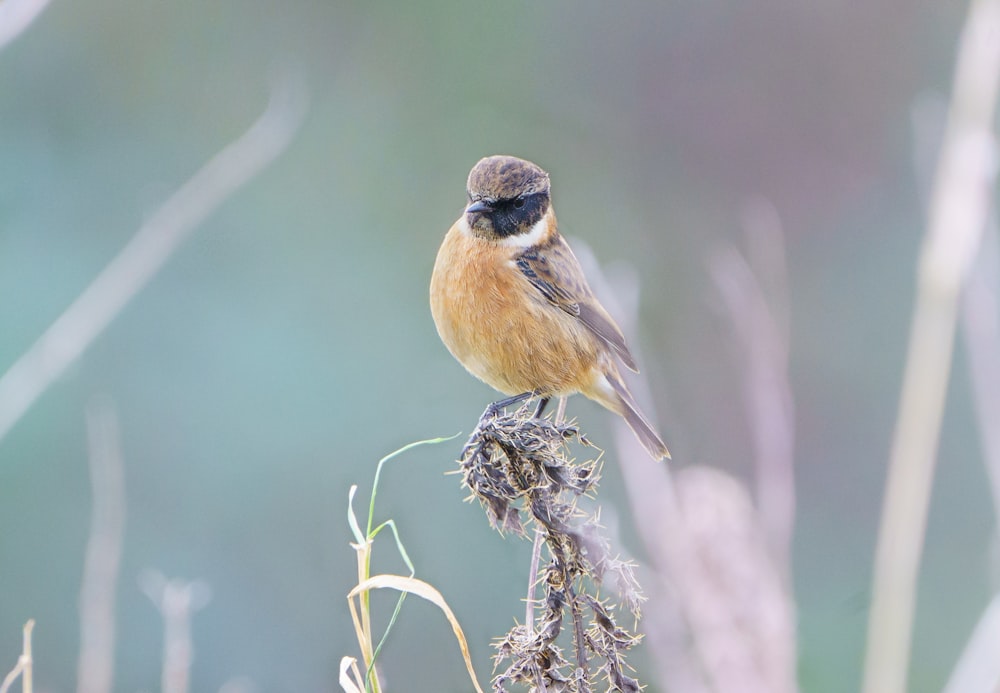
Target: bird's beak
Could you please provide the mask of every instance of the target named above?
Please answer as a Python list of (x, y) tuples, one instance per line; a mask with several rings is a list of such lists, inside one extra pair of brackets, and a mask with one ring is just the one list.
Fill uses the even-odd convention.
[(493, 208), (490, 203), (484, 200), (478, 200), (468, 206), (465, 211), (468, 214), (480, 214), (489, 212), (493, 210)]

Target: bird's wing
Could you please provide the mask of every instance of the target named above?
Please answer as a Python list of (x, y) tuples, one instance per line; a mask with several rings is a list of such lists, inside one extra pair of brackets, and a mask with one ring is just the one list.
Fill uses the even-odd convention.
[(578, 261), (569, 246), (561, 236), (557, 234), (550, 242), (526, 249), (515, 258), (515, 263), (525, 277), (553, 305), (577, 319), (616, 353), (628, 369), (638, 371), (621, 331), (594, 295), (587, 282)]

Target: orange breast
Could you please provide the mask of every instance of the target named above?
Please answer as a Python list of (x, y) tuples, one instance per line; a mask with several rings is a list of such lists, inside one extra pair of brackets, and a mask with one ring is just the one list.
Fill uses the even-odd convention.
[(465, 234), (457, 225), (450, 229), (438, 253), (431, 282), (431, 309), (440, 336), (450, 351), (471, 373), (501, 392), (512, 395), (534, 390), (553, 395), (569, 394), (590, 388), (594, 378), (594, 369), (606, 355), (595, 339), (578, 320), (552, 305), (526, 279), (511, 260), (516, 250)]

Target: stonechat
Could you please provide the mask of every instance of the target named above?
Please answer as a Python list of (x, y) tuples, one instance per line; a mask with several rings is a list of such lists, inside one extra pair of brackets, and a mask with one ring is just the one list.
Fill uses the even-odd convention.
[(551, 203), (549, 175), (534, 163), (510, 156), (490, 156), (479, 161), (470, 172), (467, 183), (468, 206), (447, 233), (437, 255), (430, 286), (431, 309), (439, 335), (451, 353), (472, 374), (510, 398), (494, 404), (503, 406), (534, 397), (541, 398), (536, 415), (540, 415), (550, 397), (580, 393), (623, 417), (653, 459), (670, 458), (667, 447), (642, 412), (621, 378), (617, 362), (636, 372), (636, 365), (619, 327), (595, 297), (572, 250), (559, 232)]

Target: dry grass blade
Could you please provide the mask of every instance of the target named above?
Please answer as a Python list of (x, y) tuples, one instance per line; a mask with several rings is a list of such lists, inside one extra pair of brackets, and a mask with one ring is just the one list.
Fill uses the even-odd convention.
[[(367, 592), (359, 598), (361, 605), (360, 612), (355, 606), (353, 598), (348, 599), (350, 612), (357, 640), (361, 649), (366, 670), (370, 669), (374, 662), (374, 644), (371, 628), (369, 604), (367, 602)], [(358, 584), (365, 582), (369, 565), (372, 542), (366, 539), (362, 544), (350, 544), (356, 551), (358, 570)], [(372, 683), (375, 693), (379, 691), (377, 676), (372, 676)], [(353, 516), (353, 508), (348, 515)]]
[[(400, 448), (380, 459), (376, 467), (368, 509), (366, 529), (362, 530), (353, 506), (358, 487), (352, 484), (348, 494), (348, 523), (355, 540), (349, 545), (356, 551), (358, 580), (359, 585), (364, 584), (369, 580), (373, 545), (375, 538), (385, 530), (391, 532), (399, 555), (410, 571), (408, 578), (412, 578), (416, 571), (404, 546), (395, 521), (388, 519), (376, 525), (375, 520), (376, 497), (383, 468), (386, 463), (398, 457), (405, 452), (419, 446), (443, 442), (452, 438), (433, 438), (414, 442)], [(362, 687), (366, 692), (379, 693), (381, 689), (376, 667), (376, 662), (401, 611), (408, 590), (401, 590), (391, 617), (383, 635), (376, 641), (372, 629), (370, 602), (371, 596), (369, 590), (361, 590), (358, 596), (358, 605), (351, 596), (348, 600), (353, 625), (364, 663), (365, 671)]]
[[(339, 683), (342, 689), (347, 693), (364, 693), (364, 683), (357, 665), (357, 660), (352, 657), (346, 656), (341, 659), (339, 671)], [(354, 680), (350, 679), (353, 674)]]
[(451, 626), (458, 642), (471, 680), (478, 693), (483, 693), (476, 677), (465, 635), (457, 619), (439, 591), (429, 584), (421, 580), (405, 576), (384, 574), (374, 576), (355, 586), (348, 594), (348, 599), (351, 600), (373, 589), (391, 589), (421, 597), (438, 607), (444, 614)]

